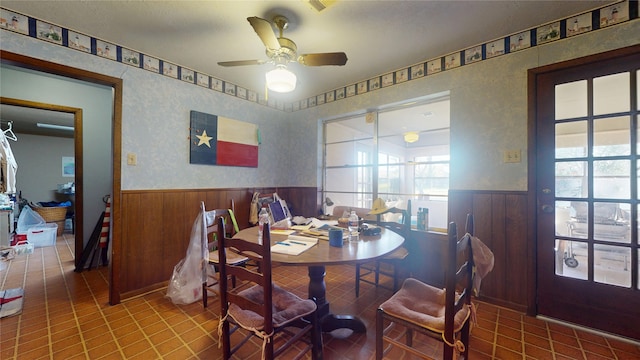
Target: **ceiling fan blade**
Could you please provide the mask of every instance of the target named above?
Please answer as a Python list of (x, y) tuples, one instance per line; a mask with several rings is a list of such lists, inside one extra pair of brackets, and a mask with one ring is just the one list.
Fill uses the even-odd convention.
[(280, 49), (280, 44), (276, 35), (270, 22), (264, 19), (256, 17), (248, 17), (247, 19), (261, 40), (268, 49), (276, 50)]
[(307, 66), (315, 66), (334, 65), (338, 65), (340, 66), (345, 65), (348, 59), (344, 52), (336, 52), (332, 53), (328, 53), (306, 54), (300, 55), (297, 60), (300, 63)]
[(268, 61), (260, 60), (243, 60), (241, 61), (234, 61), (218, 62), (218, 65), (227, 67), (234, 66), (258, 65), (260, 65), (265, 63)]

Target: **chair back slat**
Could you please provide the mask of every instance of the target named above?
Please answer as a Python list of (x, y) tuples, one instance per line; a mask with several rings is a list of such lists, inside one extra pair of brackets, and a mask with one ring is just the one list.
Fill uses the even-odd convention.
[[(223, 218), (218, 218), (218, 240), (220, 263), (219, 267), (220, 275), (220, 298), (222, 314), (226, 314), (231, 302), (242, 308), (256, 312), (269, 321), (264, 321), (264, 332), (269, 333), (273, 332), (272, 313), (273, 309), (271, 305), (272, 293), (271, 257), (270, 244), (270, 231), (267, 223), (264, 228), (262, 245), (246, 239), (228, 237), (224, 231), (225, 223)], [(246, 257), (260, 264), (257, 270), (252, 268), (230, 265), (226, 260), (229, 251)], [(253, 302), (236, 294), (248, 287), (248, 283), (263, 287), (263, 298), (261, 303)], [(238, 285), (234, 288), (228, 279), (228, 275), (234, 275)], [(225, 321), (225, 326), (229, 326)]]
[(216, 209), (206, 210), (204, 201), (201, 202), (201, 211), (203, 222), (203, 233), (202, 235), (209, 239), (210, 243), (215, 242), (211, 235), (217, 233), (218, 224), (217, 223), (217, 218), (222, 216), (225, 220), (225, 226), (227, 236), (234, 236), (238, 231), (237, 225), (235, 219), (235, 205), (233, 199), (231, 202), (231, 208), (227, 209)]
[(468, 233), (472, 235), (474, 235), (474, 219), (473, 214), (469, 213), (467, 216), (466, 220), (465, 229), (466, 233)]
[(447, 266), (445, 274), (446, 293), (445, 298), (446, 303), (445, 314), (445, 331), (444, 335), (447, 340), (453, 342), (454, 328), (454, 318), (456, 313), (465, 306), (470, 305), (473, 292), (473, 255), (471, 243), (471, 235), (473, 231), (473, 215), (468, 213), (465, 229), (468, 232), (458, 239), (457, 226), (454, 222), (449, 223), (448, 236), (448, 254)]

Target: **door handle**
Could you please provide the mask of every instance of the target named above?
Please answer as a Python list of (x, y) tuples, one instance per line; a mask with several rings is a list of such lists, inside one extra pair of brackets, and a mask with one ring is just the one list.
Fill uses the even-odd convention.
[(550, 205), (542, 205), (542, 211), (545, 213), (553, 213), (554, 211), (554, 207)]

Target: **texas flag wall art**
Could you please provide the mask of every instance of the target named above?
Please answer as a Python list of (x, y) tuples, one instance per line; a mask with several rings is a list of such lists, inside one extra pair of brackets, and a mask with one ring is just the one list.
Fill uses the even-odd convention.
[(190, 164), (197, 164), (252, 167), (258, 167), (258, 127), (254, 124), (224, 117), (195, 111), (190, 111), (191, 128), (190, 133)]

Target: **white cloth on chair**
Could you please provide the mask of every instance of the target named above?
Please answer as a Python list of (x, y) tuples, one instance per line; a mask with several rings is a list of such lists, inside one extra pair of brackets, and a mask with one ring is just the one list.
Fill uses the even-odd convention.
[(479, 295), (481, 280), (493, 269), (494, 265), (494, 255), (490, 249), (478, 238), (474, 236), (471, 236), (471, 244), (476, 273), (474, 279), (474, 295), (477, 296)]

